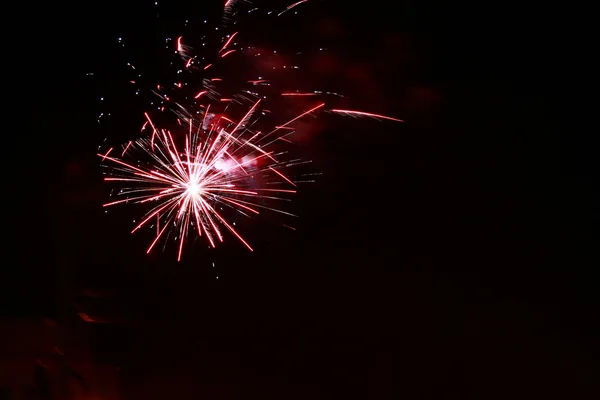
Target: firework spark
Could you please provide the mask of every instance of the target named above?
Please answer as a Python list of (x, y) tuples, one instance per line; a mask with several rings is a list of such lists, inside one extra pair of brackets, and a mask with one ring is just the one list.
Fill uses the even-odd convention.
[[(115, 164), (112, 175), (104, 180), (131, 184), (132, 187), (122, 190), (120, 195), (126, 198), (105, 204), (105, 207), (126, 203), (151, 203), (155, 205), (134, 229), (132, 233), (157, 219), (162, 226), (146, 252), (151, 251), (161, 238), (175, 233), (178, 244), (178, 261), (181, 257), (184, 245), (194, 233), (205, 237), (213, 248), (224, 239), (224, 231), (228, 231), (250, 250), (251, 246), (237, 231), (222, 211), (226, 208), (248, 217), (259, 214), (262, 209), (294, 216), (277, 208), (263, 204), (262, 199), (285, 200), (284, 196), (295, 193), (297, 184), (281, 170), (299, 162), (280, 161), (286, 153), (266, 149), (270, 146), (258, 144), (278, 129), (267, 134), (256, 132), (248, 128), (260, 104), (258, 100), (237, 123), (221, 117), (206, 128), (205, 118), (212, 114), (205, 114), (202, 121), (190, 118), (187, 122), (188, 128), (179, 147), (176, 135), (165, 129), (158, 130), (147, 115), (148, 121), (153, 130), (153, 135), (126, 144), (130, 152), (136, 150), (148, 160), (147, 164), (136, 163), (110, 156), (110, 151), (98, 156)], [(285, 126), (319, 108), (315, 107), (281, 126)]]
[(287, 7), (286, 9), (278, 14), (278, 16), (280, 16), (290, 10), (301, 4), (302, 4), (308, 1), (309, 0), (303, 0), (296, 2)]
[(331, 109), (329, 112), (338, 114), (357, 118), (362, 117), (371, 118), (379, 120), (389, 120), (399, 122), (404, 122), (403, 120), (383, 115), (379, 114), (353, 110), (335, 109)]

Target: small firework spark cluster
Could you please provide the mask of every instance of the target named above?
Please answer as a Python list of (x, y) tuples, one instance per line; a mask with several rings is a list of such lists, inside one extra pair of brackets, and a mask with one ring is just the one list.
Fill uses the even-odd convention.
[[(170, 110), (176, 115), (177, 129), (163, 129), (155, 123), (149, 113), (145, 113), (145, 122), (142, 128), (143, 137), (123, 145), (122, 150), (111, 149), (97, 155), (110, 166), (110, 174), (104, 179), (124, 185), (118, 192), (119, 199), (107, 203), (104, 207), (126, 203), (148, 204), (148, 212), (135, 227), (132, 233), (145, 226), (156, 225), (156, 235), (147, 251), (151, 251), (159, 241), (173, 236), (178, 245), (178, 261), (187, 242), (196, 237), (204, 237), (213, 248), (228, 235), (233, 236), (252, 252), (252, 247), (237, 230), (230, 217), (236, 214), (251, 217), (265, 211), (294, 216), (277, 205), (294, 194), (301, 180), (289, 174), (293, 167), (308, 162), (291, 158), (285, 146), (288, 141), (286, 137), (294, 133), (294, 122), (322, 110), (343, 115), (400, 121), (394, 118), (358, 111), (326, 108), (325, 103), (319, 101), (290, 120), (260, 130), (259, 120), (271, 112), (263, 106), (262, 96), (254, 90), (241, 90), (231, 98), (223, 98), (216, 85), (222, 78), (202, 78), (200, 89), (185, 98), (192, 101), (178, 101), (165, 93), (159, 84), (154, 92), (160, 99), (159, 111)], [(179, 36), (175, 44), (177, 53), (181, 58), (181, 69), (191, 74), (195, 71), (206, 73), (214, 64), (204, 64)], [(217, 58), (222, 59), (237, 51), (234, 41), (239, 32), (224, 36)], [(224, 6), (224, 20), (230, 19), (235, 13), (235, 0), (227, 0)], [(320, 93), (283, 92), (281, 96), (315, 95)], [(280, 15), (308, 1), (304, 0), (290, 5), (276, 16)], [(261, 87), (265, 80), (260, 79), (248, 82), (253, 88)], [(183, 89), (189, 87), (187, 83), (175, 82), (174, 88)]]

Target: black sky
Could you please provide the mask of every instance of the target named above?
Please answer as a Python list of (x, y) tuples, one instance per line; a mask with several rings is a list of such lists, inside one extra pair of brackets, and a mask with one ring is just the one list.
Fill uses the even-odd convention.
[[(586, 126), (585, 64), (579, 50), (585, 46), (580, 36), (558, 31), (552, 21), (560, 15), (564, 24), (571, 20), (562, 10), (411, 2), (377, 6), (324, 3), (311, 13), (342, 32), (331, 40), (340, 75), (354, 66), (366, 67), (372, 93), (363, 93), (359, 81), (332, 82), (349, 88), (361, 106), (377, 105), (407, 121), (401, 125), (327, 117), (307, 150), (324, 174), (322, 180), (305, 191), (297, 202), (302, 219), (295, 235), (261, 226), (256, 255), (227, 247), (209, 255), (197, 250), (186, 263), (175, 265), (168, 255), (143, 256), (143, 240), (133, 239), (98, 209), (103, 193), (94, 153), (105, 133), (96, 126), (98, 88), (84, 73), (104, 70), (108, 86), (122, 78), (114, 64), (124, 61), (114, 47), (118, 35), (158, 36), (151, 3), (124, 6), (114, 1), (58, 5), (50, 2), (23, 18), (22, 31), (12, 33), (15, 50), (5, 61), (17, 72), (9, 78), (9, 101), (24, 118), (9, 117), (5, 131), (6, 190), (8, 215), (5, 302), (7, 314), (57, 313), (60, 261), (71, 258), (69, 285), (97, 285), (124, 293), (133, 331), (168, 321), (171, 328), (147, 337), (147, 347), (161, 353), (161, 339), (179, 337), (174, 332), (199, 332), (224, 351), (261, 355), (258, 369), (320, 387), (322, 397), (336, 390), (362, 398), (391, 398), (392, 391), (411, 398), (444, 398), (459, 394), (493, 398), (497, 395), (572, 398), (589, 393), (598, 355), (598, 233), (599, 215), (597, 143), (593, 125)], [(218, 4), (211, 9), (172, 2), (159, 29), (175, 29), (182, 20), (180, 9), (213, 20), (218, 16)], [(213, 324), (209, 330), (194, 328), (194, 312)], [(363, 136), (369, 136), (378, 148), (364, 156)], [(193, 341), (186, 333), (170, 362)], [(269, 27), (252, 34), (269, 44)], [(274, 40), (299, 41), (297, 35), (287, 32)], [(217, 260), (218, 270), (213, 270), (208, 258)]]

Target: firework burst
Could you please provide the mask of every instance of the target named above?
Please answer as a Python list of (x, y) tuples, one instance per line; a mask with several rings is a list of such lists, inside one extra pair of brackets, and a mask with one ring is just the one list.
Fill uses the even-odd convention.
[[(264, 117), (273, 113), (265, 107), (267, 100), (274, 93), (281, 98), (295, 98), (309, 96), (344, 96), (324, 91), (300, 92), (280, 92), (273, 88), (271, 80), (261, 77), (245, 81), (242, 86), (233, 85), (235, 89), (230, 95), (224, 94), (223, 79), (217, 75), (219, 66), (240, 54), (260, 56), (250, 45), (245, 48), (238, 43), (238, 31), (224, 36), (213, 57), (199, 57), (181, 36), (170, 42), (178, 57), (176, 79), (173, 84), (153, 85), (152, 93), (159, 98), (158, 104), (151, 103), (158, 113), (168, 110), (176, 116), (177, 128), (163, 129), (146, 113), (142, 129), (143, 137), (126, 143), (121, 148), (120, 155), (112, 148), (99, 155), (110, 171), (104, 180), (119, 183), (118, 199), (107, 203), (105, 207), (127, 203), (145, 204), (148, 211), (131, 233), (147, 226), (156, 225), (156, 235), (147, 249), (148, 253), (160, 242), (173, 236), (178, 246), (178, 261), (186, 244), (200, 235), (213, 248), (228, 235), (234, 237), (252, 252), (252, 246), (238, 231), (233, 220), (238, 215), (252, 217), (264, 211), (293, 216), (280, 205), (296, 192), (297, 184), (303, 181), (290, 175), (291, 167), (310, 162), (291, 158), (285, 146), (294, 131), (294, 122), (320, 111), (355, 117), (363, 117), (401, 121), (384, 115), (343, 109), (327, 109), (324, 102), (315, 101), (312, 107), (297, 112), (295, 117), (284, 123), (263, 125)], [(236, 0), (227, 0), (224, 5), (222, 25), (229, 24), (235, 13)], [(296, 1), (277, 14), (278, 17), (308, 1)], [(132, 64), (126, 63), (138, 77), (130, 82), (136, 85), (141, 74)]]
[[(126, 198), (105, 204), (105, 207), (125, 203), (150, 203), (154, 206), (131, 233), (156, 220), (158, 233), (146, 252), (150, 252), (162, 237), (175, 233), (179, 248), (178, 257), (180, 261), (185, 243), (193, 233), (206, 238), (212, 247), (224, 240), (224, 231), (228, 231), (252, 252), (252, 246), (241, 236), (223, 213), (225, 208), (248, 217), (259, 214), (262, 209), (293, 216), (293, 214), (265, 204), (262, 200), (267, 199), (277, 202), (296, 192), (296, 183), (286, 175), (285, 169), (304, 162), (297, 160), (279, 161), (285, 159), (286, 151), (276, 151), (274, 145), (285, 133), (285, 128), (294, 121), (321, 108), (321, 104), (267, 133), (253, 131), (249, 126), (260, 105), (259, 99), (237, 123), (226, 116), (216, 117), (206, 111), (202, 120), (187, 119), (187, 133), (177, 137), (171, 132), (164, 129), (158, 130), (148, 115), (148, 122), (152, 130), (152, 135), (127, 144), (123, 153), (140, 156), (146, 159), (148, 163), (130, 162), (110, 155), (112, 150), (98, 156), (113, 163), (112, 175), (104, 180), (128, 183), (131, 187), (121, 190), (120, 195)], [(215, 121), (206, 122), (210, 114)]]

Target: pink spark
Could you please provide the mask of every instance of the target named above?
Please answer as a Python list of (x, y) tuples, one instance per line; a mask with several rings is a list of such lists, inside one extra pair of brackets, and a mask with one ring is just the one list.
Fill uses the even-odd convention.
[(352, 110), (337, 109), (333, 109), (330, 111), (336, 113), (340, 114), (361, 117), (368, 117), (378, 119), (383, 119), (395, 121), (400, 122), (404, 122), (403, 120), (399, 119), (378, 114)]
[(232, 53), (236, 51), (235, 49), (231, 49), (233, 50), (228, 50), (228, 51), (222, 54), (221, 55), (222, 59), (223, 58)]
[(283, 96), (313, 96), (317, 95), (316, 93), (306, 92), (308, 93), (290, 92), (285, 92), (280, 94)]
[(285, 10), (278, 14), (278, 16), (280, 16), (286, 12), (299, 5), (308, 1), (309, 0), (302, 0), (292, 4), (285, 9)]
[(107, 158), (108, 155), (112, 152), (113, 148), (112, 147), (108, 149), (108, 150), (102, 157), (103, 160)]
[(238, 33), (239, 32), (234, 32), (236, 33), (233, 33), (224, 45), (219, 51), (219, 53), (225, 50), (229, 45), (233, 39)]
[(294, 186), (298, 186), (297, 185), (284, 175), (278, 171), (271, 167), (269, 167), (269, 169), (278, 175), (286, 181)]
[(129, 141), (123, 151), (121, 155), (121, 157), (123, 157), (129, 148), (132, 142), (130, 141)]

